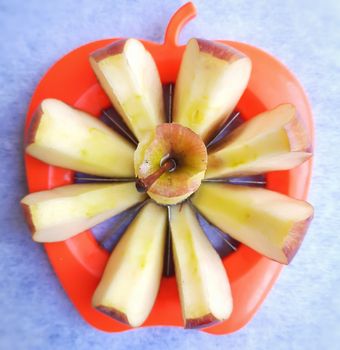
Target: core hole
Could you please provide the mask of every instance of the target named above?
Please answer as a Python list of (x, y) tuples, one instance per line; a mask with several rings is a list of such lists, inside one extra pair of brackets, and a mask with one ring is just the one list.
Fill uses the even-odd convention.
[(171, 155), (167, 155), (163, 157), (160, 162), (160, 167), (161, 167), (166, 163), (171, 163), (171, 166), (168, 171), (170, 173), (176, 170), (177, 166), (177, 163), (175, 159), (171, 157), (169, 156)]

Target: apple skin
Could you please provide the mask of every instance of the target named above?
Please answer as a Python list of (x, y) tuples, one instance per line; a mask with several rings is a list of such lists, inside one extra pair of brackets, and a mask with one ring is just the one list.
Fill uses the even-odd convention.
[[(307, 152), (312, 153), (313, 151), (312, 145), (310, 140), (306, 132), (306, 130), (301, 120), (297, 114), (295, 118), (293, 118), (285, 127), (286, 132), (288, 137), (291, 152)], [(297, 113), (295, 108), (296, 107), (292, 106), (296, 115)]]
[(122, 39), (117, 41), (116, 41), (109, 45), (103, 48), (97, 50), (92, 53), (90, 57), (94, 59), (97, 63), (104, 59), (108, 57), (122, 53), (124, 51), (124, 47), (128, 39)]
[(95, 307), (95, 308), (102, 313), (103, 313), (112, 318), (124, 324), (129, 325), (130, 325), (127, 317), (126, 314), (112, 307), (102, 306), (104, 305), (99, 305)]
[(240, 52), (233, 48), (223, 44), (212, 41), (193, 38), (188, 43), (186, 47), (180, 68), (175, 87), (173, 110), (173, 121), (188, 127), (201, 136), (205, 143), (208, 144), (222, 124), (228, 119), (246, 88), (250, 76), (251, 68), (251, 63), (250, 59)]
[(43, 112), (40, 104), (32, 116), (32, 118), (27, 135), (26, 139), (25, 140), (25, 147), (29, 146), (30, 144), (34, 143), (36, 134), (43, 114)]
[(140, 179), (144, 179), (154, 173), (160, 168), (162, 161), (167, 157), (174, 159), (177, 165), (176, 169), (171, 172), (167, 172), (160, 176), (152, 185), (147, 192), (149, 196), (159, 203), (169, 205), (176, 204), (182, 201), (192, 194), (199, 187), (204, 176), (207, 164), (207, 151), (203, 142), (197, 134), (187, 128), (175, 123), (165, 123), (158, 126), (155, 131), (149, 134), (149, 137), (140, 142), (135, 152), (134, 160), (136, 176)]
[(286, 261), (285, 264), (289, 264), (292, 260), (296, 254), (300, 247), (303, 241), (313, 217), (314, 216), (312, 216), (307, 219), (296, 223), (295, 223), (292, 228), (290, 234), (284, 242), (283, 251), (286, 257)]
[(32, 235), (36, 232), (36, 228), (33, 222), (33, 221), (30, 209), (28, 205), (23, 203), (21, 203), (21, 207), (22, 207), (25, 219), (30, 231), (32, 234)]
[(221, 321), (215, 317), (215, 316), (210, 313), (208, 314), (198, 318), (190, 319), (186, 319), (185, 322), (185, 328), (188, 329), (196, 329), (203, 328), (209, 326), (211, 326)]
[(239, 51), (229, 46), (213, 41), (197, 38), (195, 38), (198, 44), (199, 50), (202, 52), (212, 55), (212, 56), (226, 61), (231, 62), (235, 61), (241, 58), (245, 58), (246, 56)]

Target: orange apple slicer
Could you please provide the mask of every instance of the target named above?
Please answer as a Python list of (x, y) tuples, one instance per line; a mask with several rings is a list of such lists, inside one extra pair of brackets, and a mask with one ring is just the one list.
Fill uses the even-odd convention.
[[(46, 243), (45, 248), (49, 259), (66, 293), (83, 318), (90, 324), (98, 329), (109, 332), (117, 332), (129, 330), (129, 326), (122, 324), (99, 312), (91, 306), (91, 299), (109, 256), (108, 252), (99, 246), (90, 230), (65, 241), (54, 243)], [(56, 98), (99, 117), (102, 110), (110, 106), (110, 102), (100, 86), (90, 66), (88, 59), (90, 53), (119, 39), (119, 37), (91, 42), (78, 48), (67, 54), (51, 67), (36, 88), (28, 109), (25, 132), (27, 134), (32, 115), (42, 100), (46, 98)], [(306, 96), (299, 82), (287, 68), (274, 57), (256, 47), (243, 43), (231, 41), (219, 40), (241, 51), (251, 59), (253, 68), (248, 86), (237, 107), (244, 118), (248, 119), (261, 112), (275, 107), (279, 104), (288, 102), (294, 104), (305, 125), (311, 138), (313, 138), (313, 124), (311, 110)], [(278, 277), (282, 268), (280, 264), (270, 260), (242, 244), (237, 251), (225, 258), (223, 262), (227, 270), (231, 285), (234, 305), (232, 314), (228, 320), (200, 330), (214, 334), (225, 334), (233, 332), (244, 326), (251, 319), (262, 303)], [(178, 36), (184, 25), (196, 15), (195, 6), (189, 2), (180, 8), (170, 19), (165, 35), (165, 40), (162, 44), (141, 40), (156, 62), (163, 83), (175, 82), (184, 48), (178, 44)], [(155, 305), (144, 326), (183, 326), (180, 305), (175, 277), (163, 277), (160, 289)], [(267, 174), (267, 188), (280, 192), (299, 199), (306, 199), (311, 176), (312, 162), (308, 161), (294, 170), (276, 172)], [(48, 189), (73, 182), (73, 172), (60, 168), (47, 165), (25, 154), (27, 178), (30, 192)]]

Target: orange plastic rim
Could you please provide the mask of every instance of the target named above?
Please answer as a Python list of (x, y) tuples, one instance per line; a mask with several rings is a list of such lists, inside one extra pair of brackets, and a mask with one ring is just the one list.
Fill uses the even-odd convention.
[[(97, 311), (91, 307), (91, 297), (98, 283), (108, 258), (108, 253), (99, 247), (90, 230), (63, 242), (45, 244), (45, 248), (51, 263), (66, 293), (85, 320), (93, 326), (103, 331), (116, 332), (128, 330), (129, 326), (120, 323)], [(119, 39), (115, 38), (92, 42), (76, 49), (65, 56), (51, 67), (37, 87), (32, 98), (27, 114), (25, 133), (26, 133), (33, 113), (42, 100), (46, 98), (57, 98), (99, 117), (101, 110), (109, 106), (110, 102), (99, 85), (88, 61), (88, 57), (91, 52)], [(253, 69), (248, 87), (240, 101), (238, 107), (244, 117), (249, 118), (265, 110), (273, 108), (281, 103), (289, 102), (295, 105), (312, 139), (314, 134), (312, 116), (308, 101), (302, 87), (290, 71), (272, 56), (257, 48), (243, 43), (228, 41), (220, 41), (238, 49), (251, 58)], [(226, 321), (201, 330), (209, 333), (222, 334), (233, 332), (244, 326), (256, 312), (275, 282), (283, 266), (262, 256), (242, 244), (238, 251), (223, 260), (230, 279), (234, 303), (234, 307), (231, 317)], [(187, 3), (175, 13), (168, 24), (164, 44), (142, 41), (155, 59), (163, 82), (175, 82), (184, 48), (177, 44), (178, 36), (183, 26), (197, 14), (193, 3)], [(171, 326), (183, 326), (180, 306), (175, 278), (163, 278), (158, 297), (151, 313), (144, 326), (166, 325)], [(47, 165), (25, 154), (27, 179), (30, 193), (72, 183), (73, 173), (68, 170)], [(306, 199), (311, 176), (312, 164), (310, 161), (293, 170), (277, 172), (268, 174), (268, 188), (301, 199)]]

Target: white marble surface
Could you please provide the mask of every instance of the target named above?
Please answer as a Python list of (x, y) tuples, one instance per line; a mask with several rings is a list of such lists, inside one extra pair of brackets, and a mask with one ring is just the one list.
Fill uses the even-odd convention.
[(192, 36), (211, 38), (223, 38), (250, 43), (266, 50), (281, 59), (297, 76), (305, 87), (311, 101), (316, 124), (316, 148), (314, 172), (310, 198), (316, 209), (315, 218), (303, 246), (291, 265), (285, 269), (269, 296), (251, 323), (237, 333), (227, 336), (212, 336), (200, 332), (169, 328), (156, 328), (142, 329), (120, 334), (106, 334), (92, 328), (84, 322), (68, 300), (53, 273), (42, 248), (31, 241), (18, 204), (19, 199), (26, 193), (22, 160), (22, 134), (26, 108), (36, 85), (49, 66), (62, 55), (82, 44), (96, 39), (117, 36), (133, 36), (161, 42), (168, 18), (185, 1), (120, 1), (108, 0), (102, 1), (80, 0), (38, 1), (0, 0), (0, 28), (1, 44), (0, 67), (0, 232), (0, 349), (126, 349), (270, 349), (337, 349), (340, 341), (340, 230), (339, 211), (340, 189), (339, 183), (340, 121), (340, 1), (292, 1), (195, 1), (199, 16), (185, 28), (181, 38), (182, 43)]

